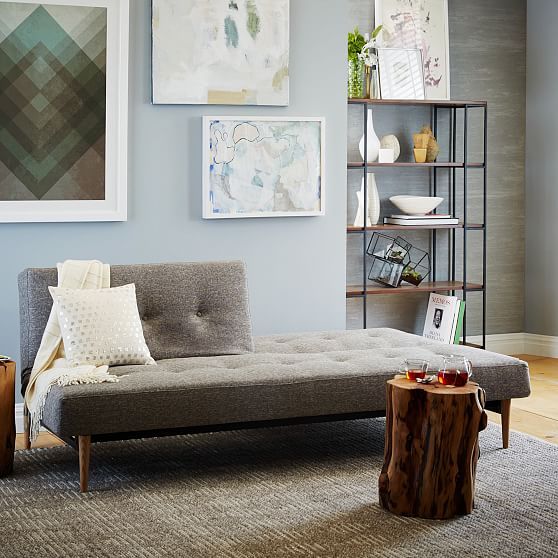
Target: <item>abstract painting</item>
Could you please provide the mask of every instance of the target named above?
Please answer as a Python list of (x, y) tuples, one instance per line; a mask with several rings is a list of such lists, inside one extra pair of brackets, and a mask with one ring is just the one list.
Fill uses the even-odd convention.
[[(117, 106), (118, 84), (108, 84), (107, 76), (121, 65), (121, 60), (110, 61), (106, 56), (110, 39), (120, 42), (120, 36), (108, 37), (109, 18), (127, 25), (127, 2), (122, 2), (52, 1), (37, 2), (0, 0), (0, 221), (124, 220), (125, 211), (125, 175), (117, 169), (126, 163), (126, 159), (117, 161), (125, 147), (125, 136), (117, 137), (124, 118)], [(116, 191), (124, 187), (124, 200)], [(107, 137), (115, 131), (115, 138)]]
[(382, 36), (382, 46), (396, 48), (421, 49), (423, 53), (424, 75), (427, 99), (441, 100), (450, 98), (449, 28), (447, 0), (375, 0), (375, 25), (383, 25)]
[(204, 117), (203, 218), (221, 218), (304, 216), (324, 215), (324, 156), (325, 120), (321, 118), (261, 117), (255, 119), (248, 117)]
[(152, 100), (154, 104), (285, 105), (289, 103), (289, 0), (152, 0)]

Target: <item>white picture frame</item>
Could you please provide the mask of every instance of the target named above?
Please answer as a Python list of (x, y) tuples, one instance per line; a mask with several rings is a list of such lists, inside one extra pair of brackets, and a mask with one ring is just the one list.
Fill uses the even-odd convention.
[[(292, 117), (232, 116), (203, 116), (203, 178), (202, 215), (204, 219), (257, 218), (282, 217), (312, 217), (325, 215), (326, 183), (325, 163), (326, 121), (324, 117)], [(319, 170), (313, 178), (316, 182), (308, 185), (308, 191), (312, 192), (313, 187), (319, 201), (319, 207), (307, 210), (252, 210), (228, 211), (216, 208), (215, 195), (212, 185), (212, 167), (215, 163), (213, 142), (215, 137), (211, 127), (216, 122), (220, 123), (253, 124), (258, 123), (269, 124), (276, 123), (280, 124), (301, 123), (315, 124), (318, 128), (319, 154), (305, 153), (309, 160), (319, 164)], [(277, 139), (276, 135), (272, 138), (266, 137), (261, 139)], [(233, 145), (229, 141), (229, 150)], [(257, 139), (250, 142), (257, 143)]]
[(289, 106), (290, 6), (290, 0), (211, 1), (205, 0), (151, 0), (152, 13), (151, 36), (152, 43), (151, 92), (153, 105), (212, 105)]
[[(423, 60), (425, 87), (425, 96), (427, 100), (447, 100), (451, 99), (450, 76), (449, 29), (448, 6), (448, 0), (375, 0), (375, 26), (384, 25), (380, 37), (380, 45), (384, 47), (397, 48), (420, 48), (423, 54)], [(396, 27), (397, 18), (404, 19), (406, 29), (402, 30), (402, 26)]]
[[(16, 3), (61, 6), (77, 6), (105, 8), (107, 11), (106, 80), (105, 161), (105, 200), (30, 200), (0, 201), (0, 222), (50, 222), (127, 221), (128, 96), (129, 11), (129, 0), (16, 0)], [(0, 9), (2, 4), (13, 0), (0, 0)]]
[(381, 97), (385, 99), (400, 100), (425, 100), (425, 87), (423, 69), (422, 51), (419, 49), (377, 48), (380, 83), (380, 87)]

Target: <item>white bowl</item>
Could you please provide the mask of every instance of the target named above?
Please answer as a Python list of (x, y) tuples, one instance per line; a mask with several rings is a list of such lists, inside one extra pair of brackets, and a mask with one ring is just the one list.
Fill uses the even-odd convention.
[(402, 212), (409, 215), (425, 215), (432, 212), (437, 207), (441, 204), (444, 198), (440, 197), (427, 197), (403, 195), (390, 197), (390, 201)]

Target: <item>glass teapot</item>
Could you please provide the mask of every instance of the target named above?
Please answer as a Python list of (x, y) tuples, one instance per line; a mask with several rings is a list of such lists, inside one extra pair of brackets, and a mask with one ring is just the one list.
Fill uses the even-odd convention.
[(438, 382), (443, 385), (460, 387), (466, 385), (472, 374), (472, 365), (470, 361), (464, 357), (451, 355), (449, 356), (443, 357), (443, 362), (438, 372)]

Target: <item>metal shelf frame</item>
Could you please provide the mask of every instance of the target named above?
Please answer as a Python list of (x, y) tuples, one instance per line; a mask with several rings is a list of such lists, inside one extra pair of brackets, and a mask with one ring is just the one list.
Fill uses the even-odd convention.
[[(383, 106), (423, 106), (430, 107), (430, 123), (434, 134), (437, 138), (441, 115), (447, 116), (449, 124), (449, 161), (432, 164), (400, 163), (389, 164), (348, 162), (347, 167), (348, 171), (358, 169), (363, 173), (364, 189), (364, 211), (366, 216), (368, 211), (368, 169), (381, 167), (388, 169), (424, 167), (429, 170), (429, 192), (431, 196), (437, 196), (439, 191), (439, 173), (448, 173), (449, 205), (452, 215), (456, 216), (458, 195), (463, 198), (463, 214), (460, 218), (460, 225), (445, 229), (420, 227), (430, 231), (430, 241), (432, 261), (431, 292), (439, 292), (444, 290), (436, 286), (438, 271), (437, 259), (439, 234), (449, 234), (448, 251), (448, 278), (451, 283), (460, 283), (460, 289), (445, 291), (455, 295), (456, 290), (462, 291), (462, 298), (466, 303), (468, 292), (482, 292), (482, 348), (486, 347), (487, 261), (487, 189), (488, 167), (488, 104), (484, 101), (403, 101), (359, 99), (348, 99), (348, 105), (361, 105), (363, 110), (364, 154), (368, 151), (368, 109), (370, 105)], [(368, 297), (377, 294), (376, 289), (369, 289), (367, 273), (367, 232), (375, 230), (388, 230), (387, 226), (379, 225), (372, 227), (364, 227), (360, 228), (348, 227), (347, 234), (362, 234), (362, 262), (363, 266), (362, 289), (356, 297), (362, 299), (363, 329), (367, 327)], [(468, 221), (468, 209), (470, 172), (482, 171), (483, 222), (474, 224)], [(467, 256), (470, 248), (469, 232), (480, 232), (482, 236), (482, 285), (470, 283), (468, 275)], [(469, 137), (471, 110), (482, 110), (483, 130), (483, 141), (482, 162), (470, 162)], [(456, 229), (463, 229), (462, 252), (462, 278), (458, 280), (456, 254), (457, 242)], [(463, 321), (463, 343), (467, 345), (467, 305)], [(458, 143), (462, 143), (463, 161), (457, 161)], [(458, 116), (462, 116), (462, 133), (457, 138)], [(390, 294), (408, 293), (409, 289), (389, 289)], [(347, 292), (347, 298), (355, 298), (354, 285)], [(462, 179), (458, 180), (457, 169), (462, 170)]]

